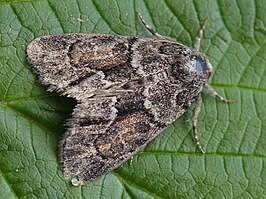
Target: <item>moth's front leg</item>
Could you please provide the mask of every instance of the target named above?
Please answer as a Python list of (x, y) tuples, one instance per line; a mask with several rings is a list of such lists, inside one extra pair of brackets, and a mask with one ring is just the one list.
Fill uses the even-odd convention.
[(218, 98), (220, 100), (227, 103), (234, 102), (238, 101), (236, 100), (228, 100), (223, 97), (216, 92), (215, 89), (208, 84), (205, 84), (205, 87), (209, 93), (213, 96)]
[[(196, 143), (196, 145), (200, 151), (204, 154), (205, 152), (200, 144), (198, 136), (197, 127), (197, 121), (198, 115), (200, 111), (202, 100), (201, 94), (200, 94), (197, 99), (195, 103), (195, 107), (191, 118), (193, 129), (194, 138)], [(216, 92), (209, 84), (206, 84), (205, 87), (210, 94), (215, 97), (216, 97), (223, 102), (229, 103), (232, 102), (236, 102), (236, 100), (228, 100), (223, 97)]]
[(198, 136), (197, 128), (196, 124), (197, 126), (197, 121), (198, 115), (200, 111), (202, 100), (201, 94), (200, 93), (195, 103), (195, 107), (191, 118), (193, 128), (193, 132), (196, 145), (200, 151), (204, 154), (205, 152), (200, 144)]

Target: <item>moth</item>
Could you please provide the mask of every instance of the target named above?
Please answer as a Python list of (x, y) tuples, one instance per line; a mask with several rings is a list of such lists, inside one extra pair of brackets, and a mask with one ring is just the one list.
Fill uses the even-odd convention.
[(207, 82), (212, 72), (212, 67), (207, 57), (199, 52), (200, 43), (207, 20), (202, 24), (193, 49), (159, 34), (144, 21), (142, 17), (138, 14), (141, 21), (148, 31), (156, 37), (151, 38), (132, 36), (123, 36), (103, 34), (65, 34), (42, 36), (32, 41), (27, 47), (28, 60), (42, 84), (49, 86), (49, 91), (55, 91), (76, 99), (78, 103), (73, 111), (72, 118), (66, 123), (68, 127), (60, 146), (60, 156), (63, 173), (66, 178), (72, 178), (72, 184), (76, 186), (85, 184), (114, 169), (130, 158), (144, 146), (158, 135), (169, 125), (182, 115), (194, 101), (195, 107), (192, 117), (193, 132), (196, 144), (200, 151), (204, 153), (198, 139), (196, 124), (201, 102), (201, 91), (205, 87), (216, 97), (225, 102), (231, 102), (218, 94)]

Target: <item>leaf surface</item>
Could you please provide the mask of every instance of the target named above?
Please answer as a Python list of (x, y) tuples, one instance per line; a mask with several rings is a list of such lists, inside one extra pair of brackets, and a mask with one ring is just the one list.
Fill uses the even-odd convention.
[[(153, 198), (266, 198), (266, 192), (266, 78), (266, 23), (266, 5), (264, 1), (247, 0), (239, 1), (223, 0), (217, 1), (145, 0), (147, 1), (97, 0), (41, 0), (11, 1), (0, 1), (0, 198)], [(69, 181), (63, 179), (58, 159), (58, 144), (65, 130), (64, 124), (71, 114), (76, 103), (75, 100), (47, 92), (45, 87), (39, 84), (26, 59), (26, 46), (33, 39), (42, 35), (79, 32), (88, 33), (106, 33), (124, 35), (135, 35), (150, 36), (136, 16), (135, 11), (140, 12), (147, 23), (154, 27), (160, 34), (174, 38), (179, 42), (192, 47), (198, 31), (204, 19), (208, 16), (209, 20), (202, 42), (201, 49), (209, 58), (214, 68), (214, 73), (209, 83), (221, 94), (229, 99), (237, 99), (237, 103), (225, 104), (213, 98), (207, 93), (203, 91), (203, 105), (199, 116), (198, 127), (201, 142), (206, 152), (204, 156), (196, 150), (192, 135), (191, 123), (186, 121), (191, 117), (192, 107), (133, 158), (132, 163), (126, 162), (117, 169), (82, 187), (73, 187)]]

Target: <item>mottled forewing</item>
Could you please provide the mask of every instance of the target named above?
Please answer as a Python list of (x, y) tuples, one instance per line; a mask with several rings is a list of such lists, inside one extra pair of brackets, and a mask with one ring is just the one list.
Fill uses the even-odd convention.
[[(106, 71), (115, 66), (124, 64), (130, 60), (130, 43), (132, 39), (128, 37), (119, 37), (110, 35), (78, 34), (65, 34), (59, 35), (43, 36), (32, 41), (27, 48), (28, 60), (33, 66), (34, 70), (39, 76), (42, 83), (50, 86), (50, 90), (57, 90), (66, 93), (72, 97), (77, 98), (74, 94), (68, 91), (70, 89), (81, 82), (85, 79), (89, 78), (93, 79), (94, 74), (98, 78), (103, 79), (102, 74), (98, 74), (102, 69)], [(87, 89), (92, 90), (102, 88), (108, 84), (112, 84), (113, 82), (95, 82)]]

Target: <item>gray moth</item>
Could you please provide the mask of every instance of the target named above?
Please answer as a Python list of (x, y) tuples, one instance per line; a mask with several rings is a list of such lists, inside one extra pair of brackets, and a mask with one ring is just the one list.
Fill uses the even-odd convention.
[(144, 146), (159, 134), (169, 125), (182, 115), (194, 101), (195, 106), (192, 118), (193, 131), (196, 145), (200, 151), (204, 153), (198, 139), (196, 124), (201, 102), (201, 92), (204, 87), (213, 95), (225, 102), (229, 102), (215, 92), (213, 88), (206, 83), (212, 72), (212, 67), (207, 57), (199, 52), (200, 42), (206, 23), (206, 19), (198, 35), (194, 48), (187, 47), (155, 32), (139, 15), (140, 18), (147, 30), (155, 36), (154, 38), (100, 34), (65, 34), (42, 36), (32, 41), (27, 47), (28, 62), (33, 66), (34, 72), (38, 75), (42, 84), (49, 86), (49, 91), (56, 91), (63, 95), (75, 98), (78, 102), (73, 112), (72, 117), (67, 123), (68, 127), (60, 146), (60, 159), (64, 176), (72, 179), (72, 184), (76, 186), (85, 184), (114, 169), (130, 158)]

